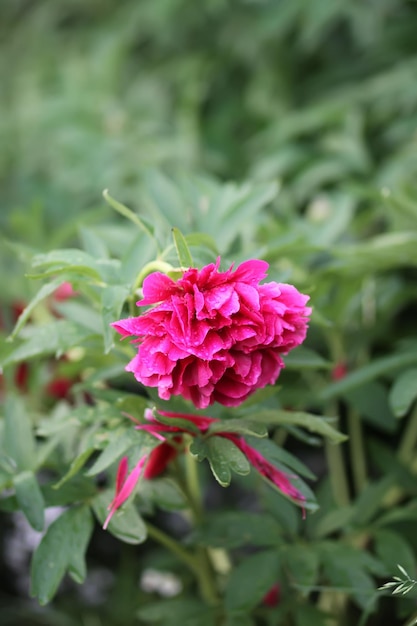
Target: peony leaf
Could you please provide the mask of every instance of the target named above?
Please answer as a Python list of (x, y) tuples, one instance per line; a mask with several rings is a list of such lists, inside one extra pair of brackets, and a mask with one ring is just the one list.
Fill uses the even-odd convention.
[(316, 584), (319, 572), (319, 555), (315, 546), (303, 543), (298, 543), (289, 545), (285, 553), (286, 563), (292, 583), (303, 587), (303, 593), (308, 593), (312, 586)]
[(196, 424), (195, 424), (190, 420), (180, 417), (174, 417), (161, 415), (158, 411), (155, 416), (156, 420), (162, 424), (172, 427), (177, 427), (181, 430), (192, 433), (196, 435), (199, 435), (201, 431)]
[(279, 580), (280, 566), (279, 556), (277, 551), (268, 550), (246, 557), (231, 573), (227, 584), (225, 598), (225, 606), (230, 611), (238, 611), (247, 612), (260, 603), (262, 599), (271, 588)]
[(69, 469), (59, 481), (54, 486), (55, 489), (60, 489), (62, 485), (78, 473), (84, 466), (87, 461), (90, 457), (95, 451), (95, 447), (90, 447), (81, 452), (71, 463)]
[[(140, 446), (146, 442), (146, 445), (150, 439), (149, 434), (130, 428), (121, 433), (120, 430), (112, 432), (109, 441), (107, 445), (98, 457), (92, 467), (86, 472), (86, 476), (94, 476), (106, 469), (133, 447)], [(152, 438), (156, 446), (159, 443), (157, 439)]]
[(5, 415), (4, 438), (4, 447), (8, 457), (12, 458), (15, 468), (21, 471), (28, 470), (34, 470), (36, 467), (36, 449), (34, 436), (31, 423), (22, 399), (15, 395), (9, 393), (6, 397), (4, 408)]
[(172, 233), (176, 250), (178, 255), (179, 263), (182, 268), (187, 269), (194, 266), (194, 263), (186, 239), (177, 227), (172, 228)]
[(195, 437), (190, 446), (190, 454), (196, 456), (199, 462), (207, 458), (214, 476), (221, 486), (225, 487), (230, 484), (232, 471), (242, 475), (247, 475), (250, 471), (250, 465), (246, 457), (237, 447), (232, 441), (219, 436), (213, 436), (205, 439), (199, 437)]
[(250, 472), (250, 465), (246, 457), (237, 447), (233, 442), (222, 437), (213, 436), (207, 439), (207, 457), (213, 473), (216, 479), (221, 485), (225, 487), (229, 485), (231, 480), (231, 470), (244, 476)]
[(228, 511), (217, 513), (208, 517), (192, 534), (188, 541), (192, 543), (209, 547), (231, 549), (249, 545), (254, 546), (277, 546), (283, 542), (281, 525), (270, 515), (241, 511)]
[(50, 601), (54, 595), (67, 569), (77, 583), (83, 582), (86, 572), (84, 557), (85, 551), (90, 538), (93, 527), (91, 514), (87, 506), (78, 506), (64, 512), (58, 519), (53, 522), (42, 539), (33, 557), (31, 572), (32, 581), (31, 586), (31, 595), (36, 596), (42, 606)]
[(375, 379), (382, 375), (387, 374), (391, 375), (393, 371), (412, 365), (417, 365), (417, 351), (411, 350), (376, 359), (355, 371), (350, 373), (340, 380), (327, 386), (324, 390), (319, 393), (319, 399), (323, 401), (327, 401), (350, 391), (350, 390), (360, 386), (367, 382)]
[(28, 319), (35, 308), (41, 301), (50, 295), (54, 293), (58, 287), (63, 283), (62, 278), (58, 277), (48, 283), (43, 285), (31, 301), (25, 308), (19, 317), (13, 330), (11, 334), (8, 339), (11, 341), (15, 338)]
[(325, 360), (322, 356), (310, 349), (300, 346), (295, 349), (284, 358), (285, 364), (287, 369), (329, 369), (333, 366), (329, 361)]
[(36, 255), (32, 261), (32, 268), (42, 270), (42, 275), (49, 275), (69, 271), (88, 276), (98, 282), (102, 281), (97, 266), (97, 261), (87, 253), (82, 250), (76, 248), (72, 249), (66, 249), (56, 250), (46, 253)]
[(146, 223), (135, 213), (130, 209), (118, 201), (111, 197), (107, 189), (103, 191), (103, 196), (107, 203), (120, 214), (132, 222), (151, 238), (155, 240), (153, 228)]
[(339, 432), (329, 423), (336, 420), (333, 418), (327, 418), (304, 412), (296, 411), (274, 410), (265, 409), (254, 414), (253, 418), (266, 424), (273, 425), (285, 425), (300, 426), (311, 432), (315, 433), (327, 438), (333, 443), (340, 443), (348, 439), (345, 435)]
[(43, 530), (44, 524), (44, 500), (38, 483), (33, 472), (29, 471), (25, 471), (14, 477), (14, 484), (16, 492), (16, 497), (19, 505), (23, 513), (33, 529), (39, 532)]
[(58, 320), (32, 328), (23, 342), (5, 358), (2, 365), (5, 366), (37, 357), (49, 355), (61, 356), (69, 349), (73, 347), (85, 344), (87, 338), (93, 337), (92, 331), (87, 328), (68, 320)]
[(250, 435), (256, 437), (266, 437), (268, 433), (265, 425), (261, 423), (257, 423), (255, 420), (237, 419), (230, 419), (212, 423), (207, 431), (211, 435), (224, 432), (244, 435)]
[(389, 393), (389, 403), (396, 417), (404, 417), (417, 397), (417, 368), (411, 368), (401, 373), (396, 379)]
[(129, 285), (112, 285), (102, 289), (101, 300), (101, 312), (103, 325), (104, 343), (104, 348), (105, 354), (108, 354), (114, 345), (114, 334), (115, 332), (110, 325), (113, 321), (119, 318), (123, 307), (123, 305), (130, 292), (130, 288)]
[(397, 574), (398, 561), (405, 569), (410, 572), (415, 572), (416, 568), (416, 562), (412, 546), (401, 534), (390, 529), (380, 529), (375, 532), (373, 538), (374, 544), (374, 549), (377, 556), (387, 568), (390, 574)]

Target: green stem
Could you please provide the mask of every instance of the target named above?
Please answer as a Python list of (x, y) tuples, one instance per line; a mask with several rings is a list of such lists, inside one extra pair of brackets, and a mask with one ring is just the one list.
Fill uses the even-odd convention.
[(188, 452), (185, 456), (186, 470), (186, 490), (189, 502), (191, 508), (196, 522), (199, 523), (202, 521), (202, 509), (203, 509), (200, 489), (197, 460)]
[(342, 444), (335, 445), (326, 440), (325, 445), (326, 456), (328, 468), (332, 489), (333, 496), (336, 504), (341, 507), (348, 506), (350, 502), (349, 489), (345, 469), (345, 465), (342, 453)]
[(136, 279), (134, 286), (134, 291), (142, 286), (144, 279), (150, 274), (154, 272), (160, 272), (166, 274), (174, 269), (172, 265), (161, 260), (157, 259), (146, 264), (139, 273)]
[(354, 411), (350, 411), (348, 417), (349, 447), (355, 493), (358, 494), (363, 490), (367, 482), (367, 474), (366, 459), (362, 425), (359, 415)]
[(398, 456), (399, 460), (405, 464), (409, 464), (413, 460), (414, 456), (414, 451), (417, 441), (417, 408), (415, 408), (409, 419), (408, 423), (406, 427), (399, 446), (398, 452)]
[(203, 548), (198, 548), (196, 555), (191, 554), (176, 541), (161, 530), (147, 521), (146, 524), (149, 536), (160, 544), (164, 546), (179, 558), (183, 563), (187, 565), (197, 578), (202, 596), (208, 605), (213, 606), (218, 604), (218, 596), (212, 578), (212, 574), (210, 564), (206, 550)]
[(193, 555), (184, 548), (175, 540), (154, 525), (146, 521), (147, 530), (150, 537), (159, 543), (164, 546), (174, 554), (198, 576), (199, 570), (199, 565), (194, 555)]
[(161, 252), (160, 247), (156, 238), (152, 232), (149, 228), (139, 217), (139, 216), (130, 209), (118, 201), (111, 197), (107, 189), (103, 191), (103, 196), (109, 205), (120, 214), (131, 221), (141, 230), (149, 237), (154, 241), (158, 254)]
[[(342, 446), (341, 444), (337, 445), (331, 444), (326, 438), (325, 446), (326, 456), (330, 478), (333, 496), (337, 505), (342, 506), (348, 506), (350, 502), (349, 488)], [(329, 349), (332, 360), (336, 363), (343, 363), (345, 360), (345, 351), (340, 333), (335, 330), (329, 333)], [(338, 410), (336, 405), (329, 407), (331, 414), (338, 415)], [(336, 429), (338, 424), (335, 424)]]
[[(203, 521), (203, 507), (200, 486), (197, 461), (188, 451), (185, 456), (186, 469), (185, 490), (192, 514), (195, 522), (198, 524)], [(219, 600), (214, 577), (215, 577), (208, 550), (203, 547), (197, 547), (196, 552), (196, 557), (199, 563), (198, 572), (198, 577), (201, 594), (204, 599), (209, 605), (213, 606), (218, 604)]]

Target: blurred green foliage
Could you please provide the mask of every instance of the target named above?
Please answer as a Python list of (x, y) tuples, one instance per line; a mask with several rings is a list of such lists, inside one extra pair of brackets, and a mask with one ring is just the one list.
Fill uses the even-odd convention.
[(0, 9), (2, 36), (0, 67), (2, 82), (0, 134), (1, 146), (2, 204), (10, 209), (41, 202), (58, 223), (66, 211), (82, 211), (95, 204), (103, 188), (120, 189), (129, 204), (136, 200), (145, 167), (162, 167), (171, 170), (198, 170), (228, 178), (280, 178), (290, 205), (299, 208), (317, 192), (339, 185), (361, 199), (373, 187), (412, 184), (416, 174), (415, 137), (417, 101), (416, 3), (403, 0), (354, 1), (264, 0), (207, 0), (201, 4), (183, 0), (161, 0), (117, 3), (111, 0), (70, 1), (38, 0), (5, 0)]

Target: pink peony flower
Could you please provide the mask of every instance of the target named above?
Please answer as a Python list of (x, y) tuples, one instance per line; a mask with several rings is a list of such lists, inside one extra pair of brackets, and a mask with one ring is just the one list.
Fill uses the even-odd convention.
[(260, 284), (267, 274), (268, 264), (260, 260), (245, 261), (233, 271), (233, 266), (224, 272), (219, 272), (220, 259), (215, 262), (200, 269), (189, 268), (177, 282), (159, 272), (150, 275), (144, 280), (143, 289), (144, 298), (136, 305), (156, 305), (141, 316), (120, 320), (112, 324), (122, 336), (137, 336), (138, 352), (125, 369), (132, 372), (138, 381), (149, 387), (157, 387), (160, 398), (167, 400), (173, 395), (180, 395), (192, 401), (197, 408), (206, 408), (216, 401), (227, 406), (237, 406), (256, 390), (275, 383), (284, 365), (282, 357), (305, 340), (310, 309), (305, 306), (308, 298), (291, 285), (272, 282)]
[[(194, 436), (201, 434), (209, 436), (208, 432), (210, 425), (221, 420), (216, 418), (160, 411), (159, 414), (165, 417), (180, 418), (188, 423), (181, 426), (164, 424), (157, 419), (150, 410), (145, 410), (146, 423), (136, 423), (135, 429), (145, 430), (162, 442), (148, 454), (141, 457), (132, 472), (128, 475), (128, 461), (126, 456), (121, 459), (117, 473), (115, 496), (109, 507), (109, 513), (102, 528), (106, 529), (113, 515), (132, 494), (141, 476), (147, 479), (151, 479), (161, 473), (180, 450), (184, 434)], [(247, 443), (242, 436), (227, 431), (227, 422), (224, 422), (224, 431), (216, 431), (215, 436), (229, 439), (241, 450), (256, 471), (296, 503), (303, 506), (305, 502), (305, 496), (292, 485), (289, 475), (277, 468), (260, 453)]]

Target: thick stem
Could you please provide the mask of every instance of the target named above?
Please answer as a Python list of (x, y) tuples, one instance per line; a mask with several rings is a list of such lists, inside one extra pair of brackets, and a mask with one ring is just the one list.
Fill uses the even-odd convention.
[(344, 461), (342, 453), (341, 445), (335, 445), (326, 440), (325, 446), (326, 456), (333, 497), (337, 505), (341, 507), (348, 506), (350, 502), (349, 490)]
[(350, 459), (352, 470), (355, 493), (357, 496), (363, 489), (367, 482), (367, 474), (366, 459), (362, 425), (359, 415), (354, 411), (349, 411), (348, 420), (349, 445)]
[[(185, 484), (187, 497), (194, 520), (198, 524), (203, 521), (203, 507), (198, 470), (198, 462), (188, 451), (185, 456), (186, 470), (186, 477)], [(203, 547), (198, 547), (196, 551), (196, 558), (198, 559), (199, 567), (198, 576), (201, 594), (205, 601), (212, 606), (218, 604), (219, 600), (215, 582), (215, 576), (209, 554), (208, 550)]]
[(169, 550), (193, 572), (197, 579), (202, 597), (208, 605), (213, 606), (218, 604), (218, 598), (212, 577), (210, 565), (206, 551), (202, 548), (198, 548), (196, 554), (192, 554), (185, 549), (175, 540), (158, 528), (147, 522), (148, 535)]
[(186, 490), (189, 502), (191, 508), (196, 522), (200, 523), (202, 520), (202, 508), (203, 510), (198, 471), (198, 462), (189, 452), (185, 455), (186, 471)]
[(164, 546), (174, 554), (198, 576), (199, 566), (198, 562), (194, 555), (192, 554), (184, 548), (175, 540), (158, 528), (150, 523), (146, 521), (147, 530), (150, 537), (159, 543)]

